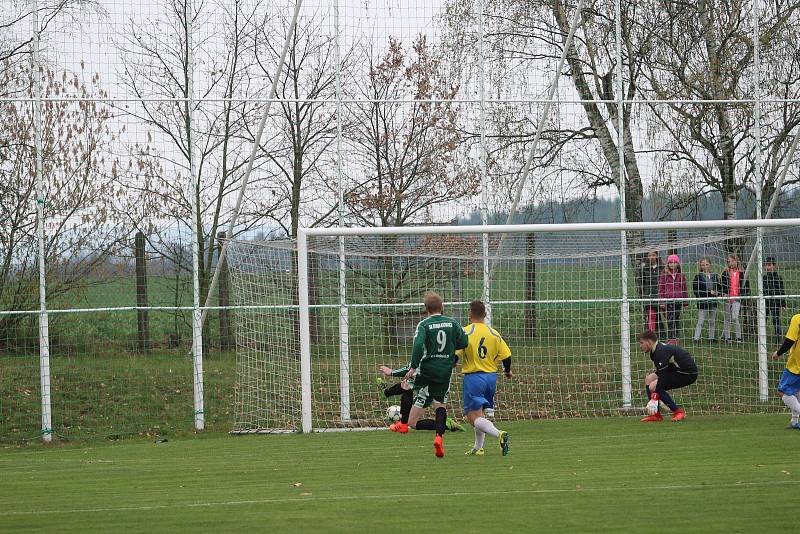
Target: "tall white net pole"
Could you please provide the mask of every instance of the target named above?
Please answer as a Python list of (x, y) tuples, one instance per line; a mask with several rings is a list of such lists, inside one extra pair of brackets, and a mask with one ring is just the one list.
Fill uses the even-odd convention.
[[(480, 103), (481, 153), (480, 163), (481, 169), (481, 224), (485, 226), (489, 223), (489, 177), (488, 166), (489, 152), (486, 146), (486, 62), (484, 42), (483, 13), (483, 0), (478, 0), (476, 5), (478, 10), (478, 87)], [(486, 305), (486, 318), (490, 325), (492, 320), (491, 285), (491, 267), (489, 263), (489, 234), (483, 234), (481, 238), (483, 261), (483, 292), (480, 297)]]
[(200, 306), (199, 262), (200, 251), (198, 239), (203, 229), (200, 219), (201, 215), (200, 188), (195, 156), (194, 121), (193, 65), (192, 18), (193, 14), (192, 0), (185, 0), (184, 8), (187, 69), (185, 108), (187, 140), (187, 146), (189, 154), (190, 193), (192, 197), (191, 207), (192, 211), (192, 246), (193, 280), (192, 340), (193, 368), (194, 424), (196, 430), (203, 430), (205, 425), (204, 409), (203, 362), (203, 318)]
[[(488, 171), (488, 150), (486, 146), (486, 117), (485, 84), (484, 7), (483, 0), (477, 0), (479, 34), (478, 41), (479, 61), (478, 59), (479, 78), (480, 122), (480, 147), (481, 155), (480, 159), (481, 179), (481, 221), (484, 226), (488, 224), (488, 205), (490, 197)], [(483, 282), (482, 299), (486, 305), (487, 320), (490, 325), (492, 314), (490, 289), (491, 283), (491, 271), (489, 259), (489, 235), (485, 232), (482, 236)]]
[(300, 359), (301, 381), (301, 432), (306, 433), (312, 432), (312, 405), (311, 382), (311, 354), (309, 300), (308, 259), (307, 234), (305, 229), (299, 229), (297, 238), (298, 276), (299, 325), (300, 333)]
[[(627, 233), (623, 230), (621, 234), (621, 299), (621, 361), (623, 408), (629, 408), (632, 404), (631, 354), (630, 337), (631, 339), (630, 309), (628, 299), (628, 258)], [(626, 179), (624, 149), (624, 91), (622, 41), (622, 23), (621, 0), (616, 0), (616, 43), (618, 92), (617, 105), (617, 126), (618, 138), (617, 143), (619, 178), (620, 222), (626, 222)]]
[[(759, 0), (753, 0), (753, 29), (755, 81), (754, 126), (755, 147), (754, 162), (754, 177), (756, 204), (756, 219), (762, 219), (762, 191), (763, 183), (761, 154), (761, 89), (760, 78), (761, 72), (759, 14)], [(758, 364), (759, 395), (761, 400), (768, 401), (768, 370), (767, 349), (766, 316), (763, 282), (763, 229), (759, 226), (756, 233), (757, 286), (758, 291), (757, 308)]]
[(39, 266), (39, 303), (40, 307), (39, 322), (40, 381), (41, 399), (41, 431), (43, 441), (47, 443), (52, 442), (52, 425), (49, 340), (49, 321), (46, 302), (46, 254), (44, 210), (45, 196), (43, 177), (43, 170), (42, 91), (41, 68), (39, 49), (40, 36), (39, 21), (39, 9), (38, 0), (33, 0), (32, 5), (33, 16), (32, 21), (33, 28), (32, 51), (32, 68), (34, 75), (34, 85), (33, 89), (34, 103), (35, 158), (37, 202), (37, 225)]
[[(342, 421), (346, 422), (350, 420), (350, 390), (349, 315), (346, 294), (346, 270), (344, 237), (339, 237), (339, 334), (340, 362), (340, 413)], [(335, 0), (334, 4), (335, 30), (335, 53), (336, 71), (335, 75), (336, 95), (336, 127), (337, 131), (336, 144), (336, 167), (338, 194), (338, 223), (340, 227), (344, 227), (344, 188), (342, 168), (342, 134), (341, 51), (341, 34), (339, 4), (339, 0)]]

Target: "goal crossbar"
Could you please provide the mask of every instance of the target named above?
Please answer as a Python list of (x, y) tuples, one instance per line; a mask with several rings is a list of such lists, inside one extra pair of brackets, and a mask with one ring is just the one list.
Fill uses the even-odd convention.
[(725, 220), (683, 221), (592, 223), (486, 225), (483, 225), (377, 227), (303, 228), (298, 229), (298, 242), (302, 237), (319, 236), (349, 236), (394, 235), (448, 234), (467, 234), (490, 233), (502, 234), (543, 232), (548, 233), (564, 232), (613, 231), (636, 231), (682, 229), (713, 229), (774, 228), (800, 226), (800, 218), (788, 218), (786, 219), (747, 219)]

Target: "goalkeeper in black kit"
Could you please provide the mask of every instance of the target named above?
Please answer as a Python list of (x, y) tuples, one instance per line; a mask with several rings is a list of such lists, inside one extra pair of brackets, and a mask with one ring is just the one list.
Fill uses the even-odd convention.
[(672, 412), (672, 421), (676, 422), (684, 419), (686, 415), (684, 410), (675, 403), (668, 391), (688, 386), (694, 383), (698, 376), (698, 369), (692, 355), (680, 346), (661, 343), (653, 331), (647, 330), (638, 335), (640, 349), (648, 354), (656, 367), (656, 371), (647, 375), (645, 381), (646, 392), (649, 399), (647, 406), (648, 416), (640, 420), (644, 422), (660, 422), (664, 420), (660, 412), (659, 402), (663, 402)]

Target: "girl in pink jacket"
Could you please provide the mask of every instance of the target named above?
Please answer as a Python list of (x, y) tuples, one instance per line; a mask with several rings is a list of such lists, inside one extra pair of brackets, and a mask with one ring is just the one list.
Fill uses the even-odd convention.
[(686, 280), (684, 275), (681, 271), (679, 255), (673, 254), (668, 257), (666, 268), (659, 278), (659, 299), (672, 300), (670, 301), (661, 300), (661, 307), (665, 312), (667, 323), (667, 342), (674, 345), (678, 345), (678, 336), (681, 313), (683, 308), (688, 307), (688, 302), (679, 300), (688, 298), (688, 293)]

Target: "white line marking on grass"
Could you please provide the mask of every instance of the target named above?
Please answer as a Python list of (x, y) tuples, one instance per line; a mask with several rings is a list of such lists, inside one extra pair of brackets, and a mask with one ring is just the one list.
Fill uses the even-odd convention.
[[(579, 440), (597, 440), (598, 438), (609, 439), (636, 437), (646, 437), (649, 441), (654, 435), (648, 435), (638, 432), (636, 433), (612, 434), (600, 434), (581, 436), (542, 438), (533, 437), (532, 441), (540, 443), (568, 441), (573, 442)], [(746, 429), (736, 428), (712, 430), (702, 430), (698, 433), (706, 434), (729, 433), (739, 433), (746, 432)], [(676, 424), (667, 428), (680, 428)], [(662, 434), (661, 436), (667, 437), (671, 434)], [(686, 425), (681, 428), (687, 428)], [(695, 429), (696, 427), (688, 427)]]
[[(652, 486), (612, 486), (614, 487), (580, 488), (565, 488), (470, 492), (428, 493), (372, 495), (353, 495), (321, 497), (297, 497), (258, 499), (234, 501), (220, 501), (137, 506), (75, 509), (19, 511), (0, 511), (0, 517), (49, 515), (56, 514), (73, 514), (155, 510), (166, 509), (215, 507), (323, 501), (385, 500), (408, 499), (416, 499), (448, 497), (491, 496), (514, 494), (543, 494), (629, 492), (646, 492), (652, 490)], [(781, 481), (742, 482), (715, 484), (696, 484), (661, 486), (661, 490), (682, 490), (777, 486), (784, 485), (800, 485), (800, 480), (785, 480)]]

